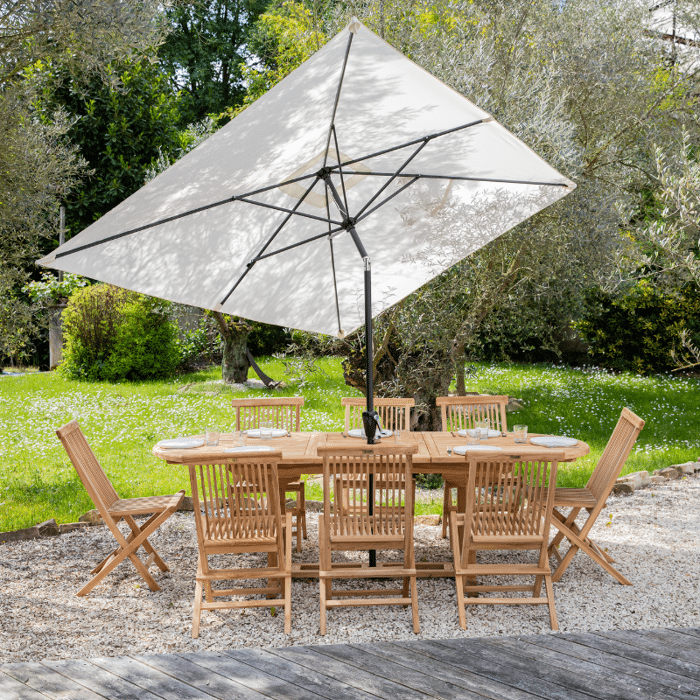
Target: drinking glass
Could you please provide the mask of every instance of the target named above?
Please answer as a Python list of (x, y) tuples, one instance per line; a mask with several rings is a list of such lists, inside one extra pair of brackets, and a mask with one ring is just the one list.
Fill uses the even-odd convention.
[(205, 442), (207, 446), (217, 446), (219, 443), (219, 428), (208, 427), (210, 428), (206, 428), (205, 435)]
[(489, 426), (489, 420), (483, 420), (475, 422), (475, 427), (479, 436), (480, 440), (485, 440), (488, 438)]
[(515, 443), (522, 444), (527, 443), (527, 437), (528, 425), (515, 425), (513, 429)]
[(480, 431), (476, 429), (472, 430), (468, 430), (466, 438), (467, 440), (467, 444), (472, 446), (480, 444)]
[(270, 440), (272, 437), (272, 431), (273, 425), (271, 421), (265, 421), (260, 423), (260, 438), (263, 440)]
[(401, 430), (394, 430), (394, 432), (395, 440), (396, 444), (402, 444), (402, 434)]
[(246, 443), (246, 435), (244, 431), (237, 430), (232, 433), (234, 446), (244, 446)]

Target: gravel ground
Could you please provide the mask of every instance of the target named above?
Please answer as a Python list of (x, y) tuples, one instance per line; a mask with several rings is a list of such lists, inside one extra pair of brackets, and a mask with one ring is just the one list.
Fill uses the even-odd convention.
[[(292, 634), (284, 636), (282, 614), (272, 617), (266, 608), (203, 613), (199, 639), (191, 640), (191, 620), (197, 551), (192, 514), (175, 514), (151, 540), (172, 569), (156, 576), (163, 589), (155, 594), (146, 587), (130, 564), (123, 564), (84, 599), (74, 594), (89, 579), (89, 570), (114, 544), (108, 529), (100, 526), (58, 537), (0, 545), (0, 662), (122, 655), (128, 653), (169, 653), (251, 647), (328, 644), (414, 639), (409, 608), (347, 608), (329, 611), (327, 636), (319, 636), (318, 582), (294, 581)], [(594, 539), (616, 556), (619, 569), (635, 584), (631, 587), (621, 586), (586, 557), (578, 554), (561, 581), (554, 588), (561, 632), (683, 626), (700, 626), (700, 599), (698, 587), (700, 557), (700, 478), (695, 477), (642, 489), (629, 496), (612, 497), (594, 532)], [(546, 606), (512, 606), (476, 607), (467, 609), (468, 629), (464, 633), (458, 626), (454, 579), (425, 579), (418, 582), (421, 630), (420, 639), (545, 633), (550, 631)], [(450, 554), (437, 526), (416, 526), (416, 559), (450, 559)], [(310, 533), (302, 554), (293, 556), (297, 562), (317, 559), (317, 514), (309, 513)]]

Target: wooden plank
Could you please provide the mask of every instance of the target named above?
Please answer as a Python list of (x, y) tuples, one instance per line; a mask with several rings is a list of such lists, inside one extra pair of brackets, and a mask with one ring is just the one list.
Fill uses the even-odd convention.
[(323, 696), (268, 673), (264, 667), (251, 667), (225, 654), (211, 653), (191, 653), (183, 654), (183, 657), (205, 668), (261, 693), (268, 697), (283, 700), (317, 700)]
[(397, 646), (416, 645), (419, 650), (437, 659), (457, 666), (539, 697), (555, 700), (590, 700), (591, 694), (581, 692), (570, 685), (568, 674), (555, 673), (552, 677), (544, 676), (539, 669), (531, 669), (529, 664), (514, 664), (509, 654), (500, 653), (495, 649), (486, 649), (480, 640), (448, 640), (447, 645), (433, 641), (417, 642), (394, 642)]
[(688, 636), (700, 637), (700, 628), (669, 628), (678, 633), (689, 635)]
[(670, 646), (674, 649), (687, 651), (694, 654), (697, 658), (698, 665), (700, 662), (700, 645), (696, 640), (692, 638), (669, 629), (650, 629), (642, 632), (646, 636), (656, 640), (661, 644)]
[[(103, 696), (96, 694), (55, 671), (43, 665), (39, 662), (25, 662), (23, 663), (9, 663), (0, 665), (0, 672), (5, 673), (31, 688), (50, 698), (68, 697), (72, 700), (102, 700)], [(2, 687), (2, 680), (0, 680), (0, 687)]]
[(143, 688), (166, 700), (212, 700), (213, 696), (141, 662), (131, 657), (103, 657), (89, 660), (95, 665)]
[(679, 659), (693, 665), (698, 665), (699, 661), (698, 654), (686, 649), (683, 649), (662, 643), (659, 639), (643, 634), (633, 630), (617, 630), (615, 631), (599, 631), (594, 633), (595, 635), (626, 643), (633, 646), (655, 652), (671, 658)]
[(45, 695), (21, 682), (15, 678), (0, 671), (0, 700), (47, 700), (50, 696)]
[(334, 678), (276, 656), (268, 651), (259, 649), (245, 649), (223, 652), (240, 663), (244, 663), (254, 668), (263, 668), (265, 672), (311, 691), (323, 697), (333, 700), (371, 700), (377, 697), (355, 688)]
[(374, 648), (370, 651), (366, 651), (360, 648), (344, 645), (330, 645), (317, 647), (318, 652), (329, 656), (335, 659), (377, 675), (385, 679), (397, 682), (434, 697), (446, 700), (457, 700), (461, 698), (483, 699), (483, 695), (479, 695), (459, 686), (441, 680), (425, 673), (420, 669), (413, 667), (400, 666), (377, 654)]
[[(640, 664), (641, 675), (632, 674), (634, 663), (591, 650), (589, 655), (594, 659), (586, 658), (585, 648), (562, 640), (553, 635), (540, 635), (549, 639), (545, 643), (531, 643), (527, 640), (518, 641), (513, 639), (495, 640), (491, 642), (521, 655), (526, 655), (536, 663), (545, 663), (563, 669), (574, 668), (576, 674), (584, 674), (598, 685), (611, 686), (611, 690), (619, 692), (622, 698), (625, 693), (630, 697), (637, 697), (641, 691), (652, 696), (659, 694), (667, 698), (677, 698), (681, 700), (697, 697), (695, 693), (700, 687), (688, 684), (687, 680), (673, 674), (666, 674), (666, 684), (661, 681), (664, 671), (650, 669)], [(679, 688), (685, 683), (686, 689)], [(614, 675), (610, 673), (611, 669), (615, 671)]]
[(474, 673), (464, 668), (459, 668), (426, 655), (421, 654), (417, 648), (408, 646), (402, 647), (390, 643), (385, 644), (360, 644), (352, 646), (366, 650), (371, 653), (381, 656), (405, 668), (418, 668), (426, 674), (447, 682), (474, 692), (492, 700), (532, 700), (532, 694)]
[(54, 670), (90, 690), (111, 700), (157, 700), (157, 696), (128, 681), (95, 666), (88, 661), (80, 659), (68, 659), (53, 661), (48, 660), (40, 662), (46, 667)]
[(612, 667), (616, 664), (623, 664), (632, 674), (662, 682), (677, 688), (681, 686), (684, 692), (691, 692), (686, 686), (700, 690), (700, 667), (653, 652), (590, 634), (542, 635), (526, 638), (529, 643), (546, 646), (555, 649)]
[(399, 698), (403, 700), (425, 700), (431, 696), (411, 689), (404, 685), (387, 680), (357, 668), (335, 660), (308, 647), (290, 647), (279, 649), (270, 649), (271, 653), (308, 668), (314, 669), (330, 676), (361, 690), (387, 700), (395, 700)]
[(265, 696), (251, 689), (203, 667), (179, 655), (169, 654), (156, 656), (144, 655), (130, 655), (135, 659), (150, 667), (169, 675), (206, 693), (222, 700), (263, 700)]

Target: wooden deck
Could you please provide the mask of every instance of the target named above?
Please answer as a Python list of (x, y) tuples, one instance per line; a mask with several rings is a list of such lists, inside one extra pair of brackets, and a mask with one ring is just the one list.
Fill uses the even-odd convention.
[(700, 698), (700, 628), (688, 628), (491, 638), (283, 648), (266, 650), (246, 649), (220, 653), (199, 653), (0, 664), (0, 700), (105, 700), (158, 700), (264, 699), (307, 700), (326, 698), (333, 700), (422, 700), (427, 698), (531, 700), (537, 698), (568, 700), (673, 699)]

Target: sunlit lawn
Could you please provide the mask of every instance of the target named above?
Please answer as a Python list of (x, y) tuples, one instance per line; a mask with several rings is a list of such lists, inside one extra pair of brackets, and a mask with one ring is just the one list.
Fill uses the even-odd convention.
[[(52, 373), (0, 378), (0, 532), (28, 526), (53, 517), (59, 522), (72, 522), (92, 506), (54, 432), (56, 428), (73, 418), (77, 419), (121, 497), (171, 493), (187, 485), (184, 468), (165, 464), (150, 453), (153, 445), (160, 439), (201, 432), (208, 425), (219, 426), (223, 432), (232, 429), (231, 397), (238, 395), (214, 381), (222, 376), (218, 368), (165, 382), (108, 384), (66, 381)], [(592, 455), (560, 470), (560, 485), (582, 486), (603, 449), (624, 405), (648, 421), (624, 471), (650, 470), (697, 458), (700, 454), (695, 428), (700, 422), (700, 385), (696, 379), (665, 377), (640, 378), (630, 374), (614, 375), (595, 370), (576, 370), (543, 365), (476, 364), (477, 376), (468, 380), (468, 389), (485, 393), (506, 394), (523, 399), (524, 409), (509, 415), (509, 423), (527, 423), (531, 432), (574, 436), (589, 443)], [(339, 359), (325, 358), (319, 362), (323, 372), (315, 373), (301, 390), (292, 385), (281, 394), (303, 394), (307, 400), (302, 412), (302, 430), (340, 430), (344, 422), (339, 397), (358, 394), (344, 384)], [(262, 369), (275, 378), (283, 378), (283, 365), (277, 359), (261, 363)], [(439, 496), (433, 505), (421, 506), (422, 512), (438, 512)], [(308, 498), (320, 498), (317, 486), (308, 490)], [(265, 395), (264, 389), (244, 395)]]

